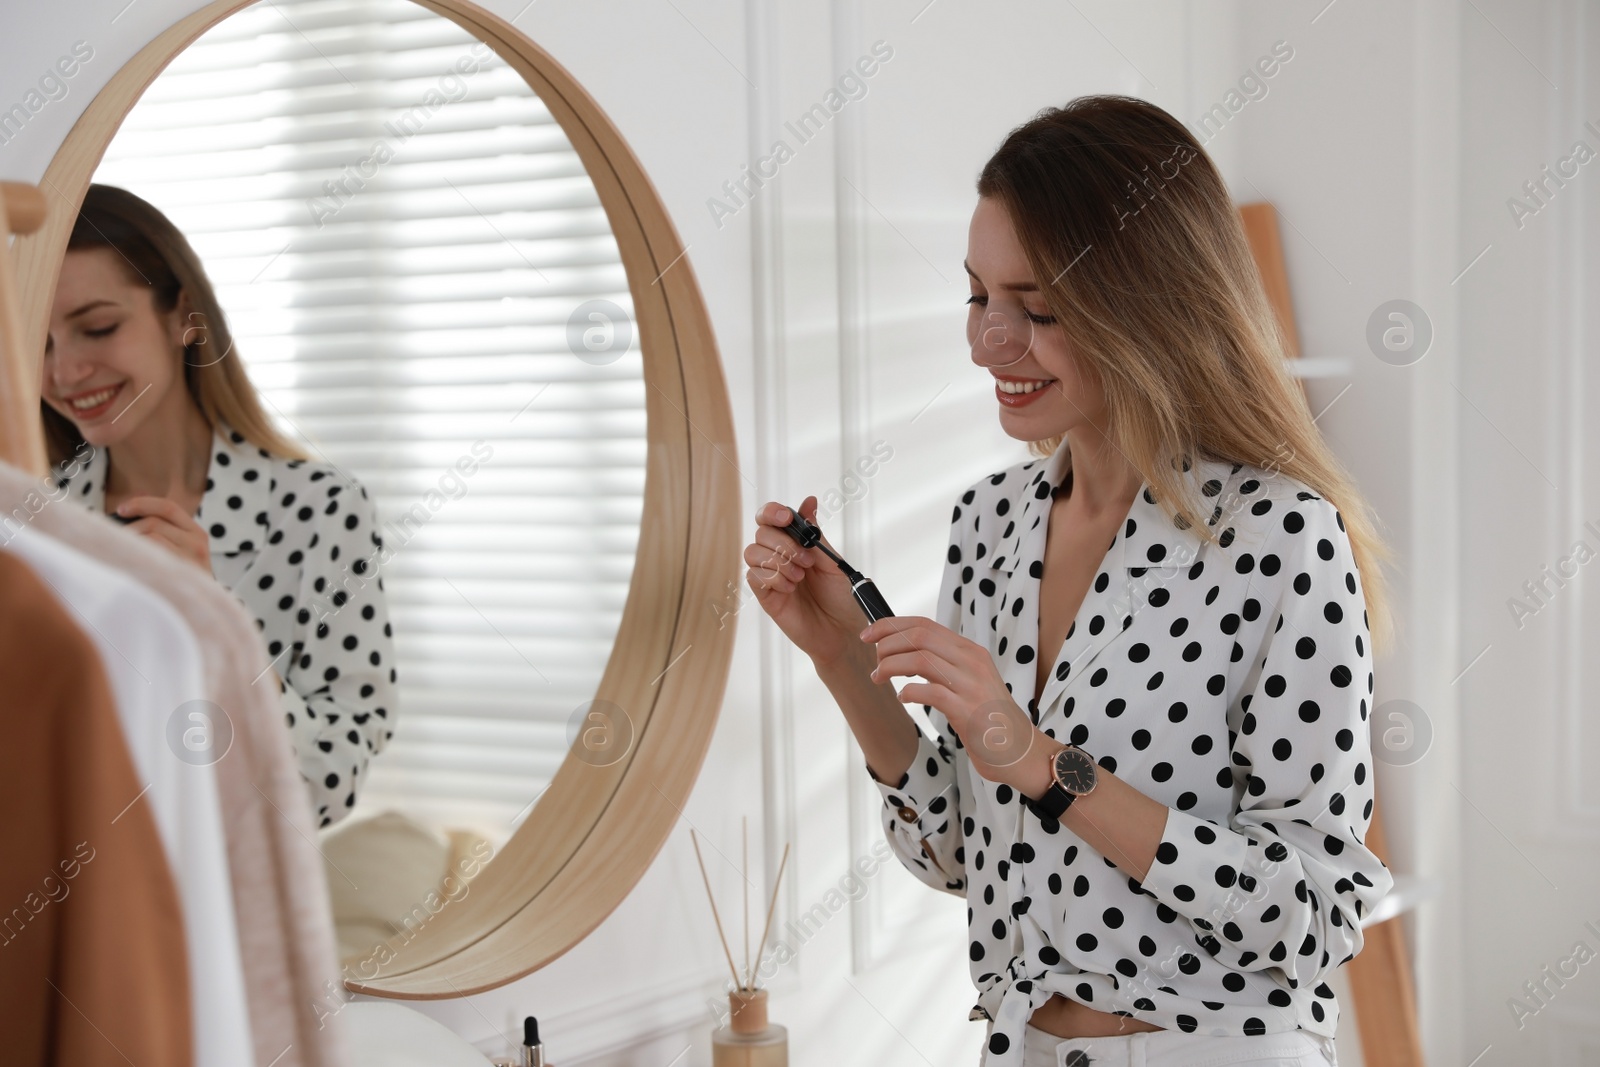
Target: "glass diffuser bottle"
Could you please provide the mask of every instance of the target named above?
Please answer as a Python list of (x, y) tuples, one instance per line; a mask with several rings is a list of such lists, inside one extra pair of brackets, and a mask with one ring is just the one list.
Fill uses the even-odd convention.
[(728, 1024), (715, 1030), (712, 1035), (712, 1067), (788, 1067), (787, 1029), (782, 1025), (770, 1023), (767, 1016), (767, 989), (741, 989), (729, 992), (730, 1016)]

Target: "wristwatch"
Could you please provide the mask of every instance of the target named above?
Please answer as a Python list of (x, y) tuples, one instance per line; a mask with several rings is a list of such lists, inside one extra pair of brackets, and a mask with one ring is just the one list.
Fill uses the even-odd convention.
[(1096, 786), (1098, 768), (1091, 755), (1075, 745), (1068, 744), (1057, 752), (1052, 761), (1053, 782), (1037, 801), (1023, 794), (1023, 800), (1038, 817), (1059, 820), (1076, 798), (1091, 793)]

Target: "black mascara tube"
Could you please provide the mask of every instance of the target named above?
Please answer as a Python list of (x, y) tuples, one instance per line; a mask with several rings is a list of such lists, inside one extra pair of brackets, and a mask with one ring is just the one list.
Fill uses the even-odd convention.
[(793, 520), (785, 529), (804, 548), (816, 547), (835, 562), (851, 583), (852, 593), (871, 623), (895, 615), (873, 582), (850, 566), (847, 562), (822, 542), (820, 529), (802, 517), (798, 509), (790, 508)]

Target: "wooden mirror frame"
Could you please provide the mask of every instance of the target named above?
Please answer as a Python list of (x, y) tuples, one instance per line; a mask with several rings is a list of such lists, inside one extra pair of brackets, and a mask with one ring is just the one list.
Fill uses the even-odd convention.
[[(595, 929), (634, 887), (672, 830), (704, 760), (726, 686), (736, 632), (705, 605), (719, 601), (739, 578), (740, 480), (730, 401), (707, 311), (683, 247), (662, 201), (616, 127), (567, 70), (508, 22), (467, 0), (413, 0), (485, 42), (528, 82), (566, 133), (586, 168), (611, 225), (629, 281), (643, 356), (648, 426), (648, 454), (642, 525), (633, 572), (615, 643), (595, 696), (624, 708), (635, 735), (630, 752), (610, 766), (593, 766), (570, 751), (535, 807), (468, 889), (410, 935), (398, 935), (364, 961), (375, 973), (346, 974), (346, 987), (363, 994), (404, 999), (446, 999), (487, 991), (518, 979), (558, 958)], [(24, 350), (42, 353), (56, 284), (70, 231), (96, 168), (125, 117), (158, 74), (197, 37), (254, 0), (216, 0), (166, 29), (119, 70), (79, 117), (38, 184), (50, 202), (45, 226), (14, 244)], [(42, 441), (36, 404), (28, 434)], [(36, 397), (41, 367), (35, 362), (29, 387)]]

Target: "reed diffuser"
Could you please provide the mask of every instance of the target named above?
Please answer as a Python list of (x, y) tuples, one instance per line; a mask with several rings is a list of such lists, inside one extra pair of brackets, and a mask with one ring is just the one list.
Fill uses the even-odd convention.
[[(741, 870), (744, 886), (743, 924), (745, 968), (742, 976), (735, 966), (720, 919), (696, 837), (691, 827), (691, 836), (718, 932), (736, 987), (729, 992), (729, 1022), (712, 1033), (713, 1067), (788, 1067), (786, 1027), (768, 1022), (768, 990), (757, 987), (755, 967), (749, 956), (747, 822), (742, 827), (743, 851)], [(789, 848), (786, 844), (774, 884), (773, 893), (756, 955), (759, 962), (769, 932)]]

